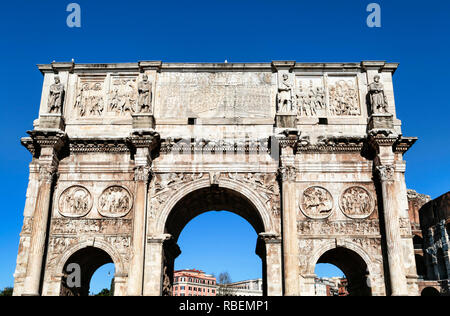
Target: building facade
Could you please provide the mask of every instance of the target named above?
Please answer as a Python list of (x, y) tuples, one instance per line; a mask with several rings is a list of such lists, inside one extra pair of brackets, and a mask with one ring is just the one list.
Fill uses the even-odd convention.
[(419, 290), (421, 294), (425, 296), (440, 295), (450, 296), (450, 256), (449, 247), (450, 241), (449, 237), (450, 233), (450, 192), (447, 193), (431, 201), (430, 197), (418, 194), (414, 191), (409, 191), (408, 196), (410, 207), (410, 213), (412, 228), (414, 235), (414, 242), (417, 273), (419, 276)]
[(229, 293), (233, 296), (262, 296), (263, 294), (263, 280), (261, 279), (253, 279), (251, 280), (247, 280), (236, 282), (231, 283), (227, 285), (227, 288), (229, 288)]
[(216, 279), (214, 276), (205, 274), (203, 271), (192, 269), (185, 270), (178, 270), (174, 272), (173, 287), (173, 296), (216, 296), (216, 292), (217, 288), (216, 283)]
[[(15, 278), (14, 295), (87, 295), (91, 276), (97, 268), (111, 261), (115, 266), (115, 295), (172, 295), (174, 260), (182, 251), (177, 244), (178, 237), (189, 220), (202, 213), (213, 210), (229, 210), (245, 218), (258, 233), (257, 252), (263, 263), (263, 293), (269, 295), (315, 295), (315, 267), (316, 263), (333, 263), (347, 275), (350, 295), (419, 295), (405, 179), (404, 154), (417, 139), (402, 136), (401, 121), (397, 117), (392, 78), (399, 64), (376, 61), (352, 63), (297, 63), (293, 61), (275, 61), (271, 63), (201, 63), (195, 64), (143, 61), (138, 63), (96, 64), (55, 63), (38, 66), (44, 77), (38, 118), (22, 142), (32, 157)], [(81, 285), (77, 287), (70, 282), (76, 270), (80, 273)]]

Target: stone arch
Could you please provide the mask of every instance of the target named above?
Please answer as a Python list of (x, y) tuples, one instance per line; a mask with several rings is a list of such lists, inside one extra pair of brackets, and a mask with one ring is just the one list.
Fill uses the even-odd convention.
[(439, 290), (434, 287), (425, 287), (421, 292), (421, 296), (441, 296)]
[[(269, 275), (268, 271), (274, 270), (271, 265), (281, 265), (279, 255), (281, 255), (281, 243), (274, 245), (268, 245), (264, 238), (270, 236), (276, 239), (279, 231), (278, 226), (274, 227), (274, 220), (267, 206), (260, 195), (251, 187), (247, 184), (236, 180), (220, 179), (213, 186), (209, 178), (197, 180), (181, 186), (175, 190), (164, 205), (155, 219), (155, 225), (150, 234), (158, 236), (171, 236), (161, 243), (161, 264), (155, 265), (162, 268), (160, 277), (155, 277), (152, 282), (161, 282), (161, 292), (163, 296), (171, 292), (171, 287), (175, 258), (181, 253), (176, 243), (181, 232), (190, 220), (205, 212), (226, 210), (241, 216), (250, 224), (261, 237), (257, 241), (256, 253), (262, 259), (263, 281), (263, 293), (268, 293), (270, 285), (273, 289), (270, 293), (277, 293), (281, 291), (281, 271)], [(278, 248), (267, 252), (267, 247)]]
[[(88, 261), (98, 261), (92, 264), (91, 264), (94, 270), (88, 272), (88, 284), (94, 272), (103, 265), (109, 263), (113, 263), (115, 267), (115, 276), (121, 276), (125, 275), (124, 266), (120, 254), (108, 243), (102, 240), (93, 240), (91, 241), (84, 241), (73, 246), (67, 250), (61, 255), (55, 268), (55, 274), (61, 278), (59, 293), (54, 293), (56, 294), (67, 295), (63, 285), (65, 273), (64, 272), (66, 266), (69, 260), (74, 257), (79, 260), (84, 261), (84, 258), (91, 256)], [(83, 283), (86, 280), (82, 280), (82, 287), (77, 294), (83, 296), (88, 294), (89, 286)]]
[[(272, 233), (279, 230), (274, 227), (275, 226), (271, 214), (267, 207), (256, 192), (246, 184), (238, 181), (225, 179), (220, 179), (219, 181), (218, 188), (227, 189), (238, 193), (248, 200), (254, 207), (261, 219), (264, 228), (261, 232), (268, 232)], [(174, 193), (164, 205), (156, 219), (155, 234), (161, 234), (165, 233), (166, 224), (173, 209), (183, 198), (198, 190), (212, 188), (211, 184), (209, 179), (200, 179), (179, 188)]]
[(363, 296), (374, 294), (374, 289), (369, 287), (370, 283), (375, 281), (374, 277), (377, 273), (378, 269), (376, 268), (375, 264), (367, 252), (360, 246), (354, 243), (347, 241), (338, 243), (334, 240), (330, 240), (318, 248), (311, 257), (308, 264), (308, 274), (313, 275), (315, 274), (315, 268), (318, 263), (330, 263), (336, 266), (344, 272), (348, 280), (348, 284), (350, 289), (350, 295)]

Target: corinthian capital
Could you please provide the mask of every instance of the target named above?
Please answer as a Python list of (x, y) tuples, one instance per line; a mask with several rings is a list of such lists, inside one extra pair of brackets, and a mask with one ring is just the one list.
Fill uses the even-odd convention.
[(146, 166), (138, 166), (134, 168), (135, 175), (134, 177), (135, 181), (142, 181), (146, 182), (149, 180), (150, 170), (151, 170), (150, 167)]
[(57, 171), (57, 166), (53, 165), (41, 165), (39, 169), (39, 181), (47, 183), (52, 183)]
[(395, 167), (392, 165), (381, 165), (376, 167), (377, 171), (381, 181), (393, 181), (394, 179)]
[(284, 166), (279, 168), (279, 174), (283, 182), (287, 181), (290, 182), (294, 182), (296, 179), (296, 168), (293, 166)]

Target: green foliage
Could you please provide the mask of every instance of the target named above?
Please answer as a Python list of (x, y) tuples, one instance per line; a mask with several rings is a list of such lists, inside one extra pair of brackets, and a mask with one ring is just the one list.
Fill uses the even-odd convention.
[(0, 296), (12, 296), (13, 294), (13, 288), (11, 287), (7, 287), (5, 288), (1, 291), (0, 292)]
[(105, 288), (103, 289), (97, 294), (94, 296), (112, 296), (112, 294), (110, 290)]

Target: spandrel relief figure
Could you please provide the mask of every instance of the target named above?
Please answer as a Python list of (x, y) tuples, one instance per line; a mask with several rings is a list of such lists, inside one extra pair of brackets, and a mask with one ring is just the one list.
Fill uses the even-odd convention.
[(377, 74), (374, 78), (374, 82), (370, 84), (369, 85), (369, 91), (372, 113), (388, 113), (387, 107), (388, 105), (387, 99), (384, 92), (384, 87), (382, 83), (380, 81), (381, 77)]
[(60, 81), (60, 80), (59, 76), (55, 76), (54, 81), (54, 83), (50, 86), (48, 102), (48, 112), (51, 113), (55, 113), (60, 114), (61, 112), (63, 102), (64, 94), (64, 88)]
[(138, 91), (139, 95), (138, 100), (138, 105), (137, 112), (140, 113), (151, 113), (151, 95), (152, 85), (148, 80), (148, 76), (143, 74), (142, 81), (139, 82), (138, 87)]
[(281, 81), (279, 85), (278, 92), (278, 98), (277, 96), (278, 104), (278, 112), (281, 113), (295, 113), (295, 106), (293, 100), (292, 89), (292, 85), (289, 81), (289, 75), (285, 73), (286, 74), (282, 74)]

